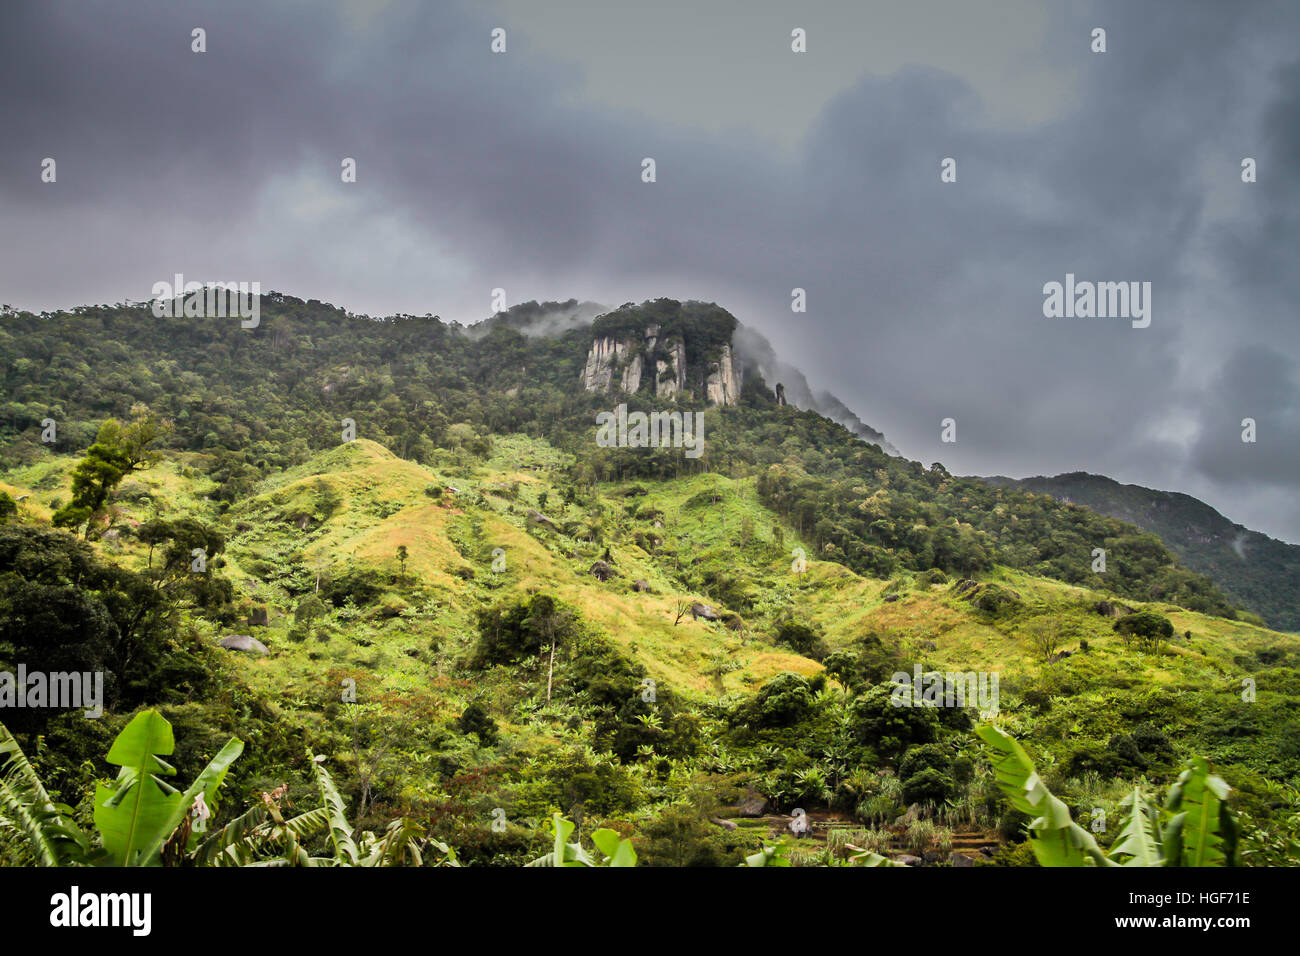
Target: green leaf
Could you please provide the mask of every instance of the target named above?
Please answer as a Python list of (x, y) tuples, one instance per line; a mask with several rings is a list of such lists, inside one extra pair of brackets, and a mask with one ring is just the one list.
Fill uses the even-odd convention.
[(199, 794), (203, 794), (207, 806), (215, 813), (218, 805), (217, 793), (231, 764), (241, 755), (244, 746), (242, 741), (232, 738), (213, 759), (209, 762), (183, 794), (156, 835), (155, 843), (142, 854), (144, 865), (151, 865), (160, 855), (164, 844), (173, 832), (184, 822)]
[(592, 842), (604, 856), (606, 865), (613, 867), (628, 867), (635, 866), (637, 857), (630, 840), (621, 839), (615, 831), (608, 829), (599, 829), (592, 834)]
[(1130, 813), (1110, 852), (1111, 857), (1126, 856), (1131, 858), (1122, 865), (1149, 867), (1163, 866), (1165, 862), (1159, 840), (1157, 819), (1153, 808), (1143, 795), (1140, 788), (1136, 787), (1121, 805), (1130, 807)]
[(182, 798), (180, 793), (159, 779), (159, 775), (174, 775), (175, 770), (158, 756), (174, 752), (174, 740), (170, 724), (154, 709), (138, 713), (116, 738), (105, 760), (120, 767), (115, 785), (97, 785), (94, 806), (94, 820), (109, 860), (116, 866), (138, 865), (144, 852), (151, 847), (160, 846), (172, 830), (164, 829), (174, 816)]
[(745, 865), (751, 867), (763, 867), (767, 866), (786, 867), (792, 866), (786, 855), (788, 849), (783, 843), (776, 846), (763, 846), (760, 851), (745, 858)]
[(26, 844), (26, 852), (18, 863), (33, 863), (43, 866), (58, 866), (83, 860), (89, 841), (72, 821), (70, 808), (54, 804), (15, 739), (4, 726), (0, 723), (0, 829), (9, 827), (21, 834)]
[(1067, 806), (1051, 793), (1038, 775), (1032, 762), (1016, 740), (995, 725), (984, 724), (977, 728), (977, 733), (993, 752), (991, 758), (998, 784), (1014, 808), (1035, 818), (1030, 823), (1031, 845), (1040, 865), (1047, 867), (1118, 866), (1115, 862), (1108, 859), (1089, 832), (1072, 821)]
[(329, 773), (323, 765), (324, 756), (318, 757), (307, 751), (329, 818), (330, 833), (338, 865), (353, 866), (358, 865), (359, 854), (353, 838), (353, 830), (346, 817), (346, 806)]
[(1165, 857), (1169, 866), (1199, 867), (1236, 866), (1238, 831), (1237, 821), (1227, 802), (1231, 789), (1223, 779), (1211, 773), (1208, 761), (1201, 757), (1195, 757), (1170, 789), (1166, 803), (1166, 810), (1173, 815), (1165, 834)]

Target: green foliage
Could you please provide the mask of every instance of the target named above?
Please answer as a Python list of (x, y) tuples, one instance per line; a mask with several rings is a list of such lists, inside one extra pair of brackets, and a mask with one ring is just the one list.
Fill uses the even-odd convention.
[(478, 616), (479, 638), (472, 666), (483, 667), (495, 664), (515, 664), (525, 659), (537, 657), (550, 648), (553, 640), (559, 647), (568, 644), (579, 632), (579, 623), (575, 612), (545, 594), (537, 594), (517, 602), (504, 602), (480, 612)]
[(784, 672), (774, 677), (760, 688), (746, 714), (753, 725), (760, 727), (790, 727), (809, 716), (813, 707), (813, 696), (808, 679), (798, 673)]
[(1174, 632), (1172, 624), (1169, 619), (1152, 611), (1145, 610), (1123, 616), (1114, 622), (1113, 630), (1126, 639), (1136, 639), (1143, 648), (1158, 653), (1161, 642), (1170, 639)]
[(480, 701), (473, 701), (467, 706), (458, 719), (457, 726), (462, 734), (475, 734), (483, 746), (494, 746), (499, 738), (499, 728)]
[(1091, 834), (1072, 820), (1067, 806), (1049, 791), (1018, 742), (993, 724), (983, 724), (976, 731), (990, 749), (999, 787), (1015, 809), (1034, 818), (1029, 825), (1034, 852), (1041, 866), (1235, 866), (1237, 861), (1238, 827), (1236, 815), (1228, 803), (1229, 787), (1222, 779), (1212, 774), (1207, 760), (1194, 757), (1170, 790), (1163, 810), (1158, 810), (1137, 787), (1123, 803), (1130, 813), (1111, 851), (1102, 851)]

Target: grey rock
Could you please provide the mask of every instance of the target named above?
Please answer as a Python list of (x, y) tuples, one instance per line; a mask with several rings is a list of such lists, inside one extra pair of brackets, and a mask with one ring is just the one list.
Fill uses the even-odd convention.
[(690, 612), (694, 618), (702, 618), (707, 621), (718, 621), (719, 617), (716, 611), (712, 606), (703, 604), (698, 602), (691, 605)]
[(248, 635), (232, 635), (221, 639), (218, 643), (222, 648), (265, 655), (269, 654), (269, 649), (260, 641)]
[(746, 818), (757, 818), (763, 816), (768, 807), (768, 801), (763, 795), (751, 789), (746, 791), (745, 795), (738, 805), (737, 815)]
[(533, 523), (544, 526), (553, 530), (559, 530), (558, 526), (553, 520), (536, 510), (529, 510), (527, 513), (527, 520)]

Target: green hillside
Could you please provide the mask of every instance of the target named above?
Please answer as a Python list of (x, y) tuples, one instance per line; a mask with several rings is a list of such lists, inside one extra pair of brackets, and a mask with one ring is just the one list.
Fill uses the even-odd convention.
[(1193, 570), (1211, 578), (1229, 595), (1264, 618), (1271, 625), (1287, 631), (1300, 631), (1300, 546), (1277, 540), (1232, 522), (1210, 506), (1188, 495), (1123, 484), (1101, 475), (1070, 473), (1049, 478), (1038, 477), (1019, 480), (995, 478), (988, 481), (1048, 495), (1133, 524), (1157, 536)]
[[(477, 337), (430, 319), (363, 320), (323, 305), (270, 296), (258, 331), (155, 319), (125, 307), (7, 317), (0, 326), (7, 367), (1, 488), (15, 505), (0, 526), (0, 669), (104, 670), (108, 692), (102, 719), (57, 710), (0, 711), (51, 792), (88, 821), (108, 742), (142, 709), (156, 706), (176, 730), (178, 777), (189, 781), (232, 734), (246, 745), (227, 777), (218, 822), (228, 822), (269, 794), (310, 807), (316, 785), (308, 750), (324, 755), (358, 828), (379, 832), (401, 816), (470, 865), (519, 864), (550, 849), (545, 823), (560, 812), (587, 834), (604, 825), (631, 839), (642, 865), (731, 865), (783, 839), (796, 865), (843, 858), (853, 846), (923, 865), (1033, 865), (1022, 814), (1006, 800), (975, 730), (979, 707), (894, 707), (894, 673), (997, 675), (997, 706), (983, 715), (1020, 740), (1071, 813), (1111, 847), (1135, 781), (1163, 790), (1192, 756), (1206, 757), (1233, 789), (1244, 863), (1294, 862), (1300, 779), (1300, 638), (1262, 628), (1151, 535), (1111, 517), (891, 457), (816, 414), (777, 404), (764, 382), (747, 377), (738, 406), (704, 408), (709, 444), (699, 460), (672, 449), (598, 448), (593, 415), (623, 399), (576, 386), (592, 331), (533, 338), (503, 322)], [(220, 639), (250, 635), (269, 653), (222, 649)], [(788, 825), (803, 809), (812, 831), (797, 839)], [(39, 440), (45, 417), (60, 423), (57, 443)], [(1107, 571), (1093, 570), (1093, 549), (1107, 552)]]

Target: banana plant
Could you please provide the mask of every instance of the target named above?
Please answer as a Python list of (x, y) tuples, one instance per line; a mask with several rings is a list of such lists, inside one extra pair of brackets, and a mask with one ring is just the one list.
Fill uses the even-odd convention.
[(568, 842), (576, 826), (557, 813), (553, 817), (553, 851), (527, 863), (526, 867), (600, 867), (632, 867), (636, 865), (637, 857), (630, 840), (621, 838), (614, 830), (600, 828), (591, 834), (591, 839), (600, 855), (598, 862), (578, 843)]
[(1031, 816), (1030, 844), (1040, 865), (1047, 867), (1074, 866), (1237, 866), (1238, 825), (1235, 814), (1227, 802), (1230, 789), (1226, 782), (1211, 773), (1208, 761), (1196, 756), (1169, 790), (1163, 809), (1157, 808), (1137, 786), (1120, 805), (1129, 812), (1120, 833), (1108, 852), (1098, 845), (1092, 834), (1072, 820), (1067, 806), (1050, 792), (1039, 776), (1032, 762), (1016, 739), (992, 724), (983, 724), (976, 731), (989, 748), (998, 786), (1014, 808)]
[[(156, 709), (138, 713), (118, 735), (104, 759), (120, 768), (114, 784), (96, 786), (93, 819), (102, 839), (104, 863), (117, 866), (160, 866), (164, 845), (189, 820), (190, 811), (200, 797), (208, 808), (216, 809), (218, 793), (229, 768), (244, 750), (242, 741), (232, 738), (183, 793), (163, 780), (162, 776), (175, 776), (175, 768), (161, 758), (174, 752), (175, 744), (171, 724)], [(192, 839), (187, 825), (183, 836)]]
[(89, 846), (87, 838), (72, 820), (73, 812), (70, 807), (53, 802), (17, 742), (7, 729), (0, 723), (0, 863), (17, 866), (30, 865), (50, 867), (72, 865), (85, 859)]
[(65, 805), (53, 803), (11, 734), (0, 724), (0, 848), (5, 857), (44, 866), (104, 865), (111, 866), (156, 866), (164, 864), (164, 849), (182, 853), (199, 839), (190, 827), (190, 811), (198, 804), (210, 810), (217, 806), (218, 793), (230, 766), (242, 752), (243, 742), (232, 738), (183, 793), (162, 779), (177, 772), (162, 756), (173, 754), (175, 747), (171, 726), (155, 709), (137, 714), (117, 736), (105, 759), (120, 768), (116, 780), (96, 787), (93, 815), (101, 846), (93, 848), (90, 838), (72, 822), (72, 811)]
[[(346, 816), (346, 805), (324, 763), (325, 757), (307, 752), (323, 805), (287, 819), (281, 811), (280, 800), (283, 791), (263, 795), (263, 801), (213, 835), (196, 849), (191, 859), (198, 865), (276, 867), (379, 867), (403, 865), (423, 866), (422, 828), (403, 818), (390, 823), (381, 837), (367, 830), (358, 835)], [(312, 856), (302, 844), (322, 831), (328, 831), (331, 856)], [(437, 841), (429, 841), (443, 855), (437, 865), (460, 866), (452, 849)]]

